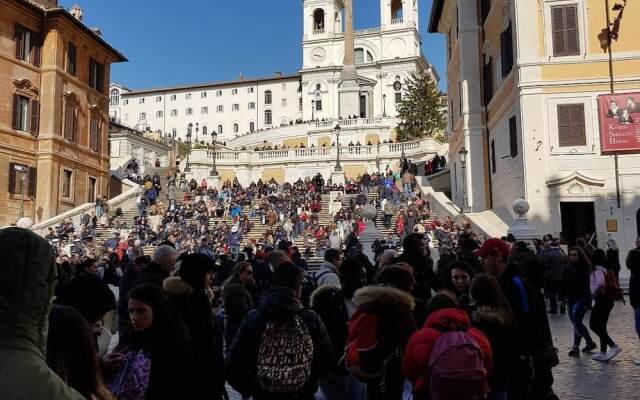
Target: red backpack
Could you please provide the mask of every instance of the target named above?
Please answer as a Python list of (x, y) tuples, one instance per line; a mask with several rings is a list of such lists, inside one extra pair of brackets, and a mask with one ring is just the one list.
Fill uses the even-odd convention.
[(488, 387), (487, 378), (487, 372), (484, 366), (484, 356), (477, 342), (465, 330), (451, 330), (443, 333), (434, 344), (428, 366), (430, 396), (432, 400), (478, 400), (485, 399)]
[(349, 321), (347, 342), (345, 351), (344, 360), (345, 368), (357, 379), (366, 383), (383, 376), (388, 362), (398, 352), (392, 352), (392, 354), (383, 354), (381, 347), (378, 340), (378, 326), (379, 320), (376, 314), (361, 310), (357, 310)]

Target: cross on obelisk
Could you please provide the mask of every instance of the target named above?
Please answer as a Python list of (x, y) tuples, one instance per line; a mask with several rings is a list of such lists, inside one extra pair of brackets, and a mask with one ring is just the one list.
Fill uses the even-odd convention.
[(344, 11), (345, 17), (344, 48), (345, 51), (343, 64), (343, 68), (341, 72), (341, 81), (339, 89), (339, 111), (340, 117), (345, 118), (352, 116), (360, 116), (360, 89), (357, 82), (357, 75), (354, 60), (354, 48), (353, 9), (352, 0), (344, 0), (345, 7)]

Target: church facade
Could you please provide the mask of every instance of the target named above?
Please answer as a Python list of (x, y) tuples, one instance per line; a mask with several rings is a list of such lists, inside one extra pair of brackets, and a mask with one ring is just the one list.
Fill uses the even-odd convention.
[[(413, 72), (427, 71), (437, 80), (436, 73), (422, 54), (419, 30), (418, 0), (380, 0), (380, 26), (356, 31), (352, 29), (351, 0), (303, 0), (302, 66), (298, 73), (287, 75), (277, 73), (272, 76), (259, 78), (243, 78), (221, 82), (150, 89), (132, 90), (114, 82), (110, 88), (110, 117), (117, 122), (139, 129), (157, 132), (165, 137), (186, 140), (189, 124), (191, 124), (191, 139), (211, 143), (215, 131), (217, 141), (228, 143), (233, 142), (244, 136), (243, 145), (260, 144), (279, 134), (273, 130), (291, 131), (293, 136), (307, 135), (308, 121), (328, 121), (361, 118), (368, 119), (375, 118), (382, 127), (380, 138), (389, 139), (396, 124), (396, 107), (404, 95), (406, 78)], [(355, 68), (355, 75), (347, 79), (343, 74), (346, 63)], [(355, 139), (365, 143), (365, 136)], [(327, 124), (328, 131), (336, 124)]]

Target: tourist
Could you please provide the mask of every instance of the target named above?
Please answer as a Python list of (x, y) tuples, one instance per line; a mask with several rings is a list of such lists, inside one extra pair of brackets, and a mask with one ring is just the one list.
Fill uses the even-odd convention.
[(621, 348), (615, 344), (609, 335), (607, 330), (607, 326), (610, 314), (614, 306), (614, 301), (607, 291), (607, 284), (613, 275), (613, 271), (609, 271), (605, 268), (606, 262), (606, 255), (604, 250), (600, 249), (595, 249), (592, 257), (593, 269), (590, 275), (590, 284), (591, 294), (595, 301), (591, 314), (589, 325), (591, 329), (600, 338), (600, 352), (593, 355), (593, 359), (597, 361), (607, 362), (614, 358), (621, 352)]
[(313, 400), (318, 387), (318, 378), (335, 368), (335, 356), (325, 327), (318, 315), (309, 310), (305, 310), (299, 299), (303, 275), (303, 271), (290, 262), (283, 262), (274, 269), (273, 287), (264, 294), (257, 309), (250, 312), (243, 321), (231, 346), (226, 363), (227, 378), (232, 387), (246, 397), (252, 396), (256, 400), (285, 400), (290, 399)]
[(162, 282), (169, 277), (170, 273), (174, 270), (176, 261), (176, 250), (172, 247), (168, 245), (160, 245), (155, 251), (152, 258), (152, 262), (140, 271), (134, 286), (145, 284), (152, 284), (160, 288), (162, 287)]
[(413, 295), (426, 303), (432, 296), (431, 289), (439, 289), (440, 285), (436, 276), (433, 270), (433, 261), (431, 257), (426, 255), (422, 234), (410, 233), (403, 241), (402, 245), (403, 249), (403, 254), (391, 261), (394, 263), (406, 263), (412, 268), (416, 282), (413, 291)]
[(317, 287), (324, 286), (330, 286), (339, 289), (341, 288), (338, 265), (340, 265), (341, 257), (340, 250), (330, 248), (325, 251), (324, 260), (321, 265), (319, 270), (315, 273), (314, 277), (316, 281)]
[(470, 284), (475, 275), (472, 267), (466, 261), (454, 261), (446, 267), (443, 276), (442, 288), (447, 289), (455, 295), (458, 306), (466, 311), (471, 311), (471, 299), (469, 295)]
[(540, 260), (545, 264), (546, 274), (546, 282), (544, 291), (549, 301), (550, 308), (549, 313), (555, 315), (558, 311), (558, 302), (560, 306), (560, 313), (564, 314), (566, 308), (564, 292), (562, 288), (565, 271), (567, 267), (568, 259), (565, 253), (560, 247), (560, 240), (545, 241), (545, 246), (548, 246)]
[(586, 346), (581, 350), (586, 353), (593, 351), (596, 347), (595, 343), (592, 339), (587, 329), (582, 322), (586, 312), (591, 307), (591, 295), (589, 287), (589, 281), (592, 268), (591, 264), (582, 250), (578, 247), (574, 247), (569, 250), (569, 262), (565, 270), (563, 278), (562, 291), (567, 302), (568, 306), (569, 317), (572, 324), (574, 333), (573, 346), (569, 354), (570, 357), (579, 357), (580, 353), (580, 342), (584, 338), (586, 342)]
[(248, 262), (244, 261), (235, 264), (233, 275), (227, 280), (223, 286), (223, 299), (226, 319), (225, 330), (225, 337), (227, 346), (227, 350), (230, 350), (233, 340), (240, 325), (245, 316), (254, 308), (254, 301), (250, 293), (246, 288), (255, 287), (252, 265)]
[(619, 273), (621, 268), (619, 250), (617, 246), (616, 241), (612, 239), (607, 240), (606, 263), (607, 261), (606, 269), (613, 272), (617, 279), (619, 278)]

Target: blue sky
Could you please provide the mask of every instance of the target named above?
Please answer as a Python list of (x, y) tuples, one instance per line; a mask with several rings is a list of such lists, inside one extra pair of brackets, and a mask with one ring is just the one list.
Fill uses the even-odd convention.
[[(127, 56), (130, 62), (113, 65), (111, 79), (132, 88), (142, 88), (233, 79), (241, 73), (245, 76), (265, 76), (275, 72), (294, 73), (301, 67), (302, 0), (247, 0), (243, 1), (211, 0), (193, 0), (180, 2), (164, 0), (147, 1), (137, 0), (79, 0), (84, 12), (84, 21), (88, 26), (100, 28), (106, 40)], [(432, 0), (420, 0), (420, 23), (424, 54), (441, 76), (441, 88), (445, 90), (445, 59), (444, 36), (426, 33)], [(357, 29), (379, 26), (379, 0), (354, 0), (354, 21)], [(58, 2), (68, 9), (76, 1), (65, 0)]]

